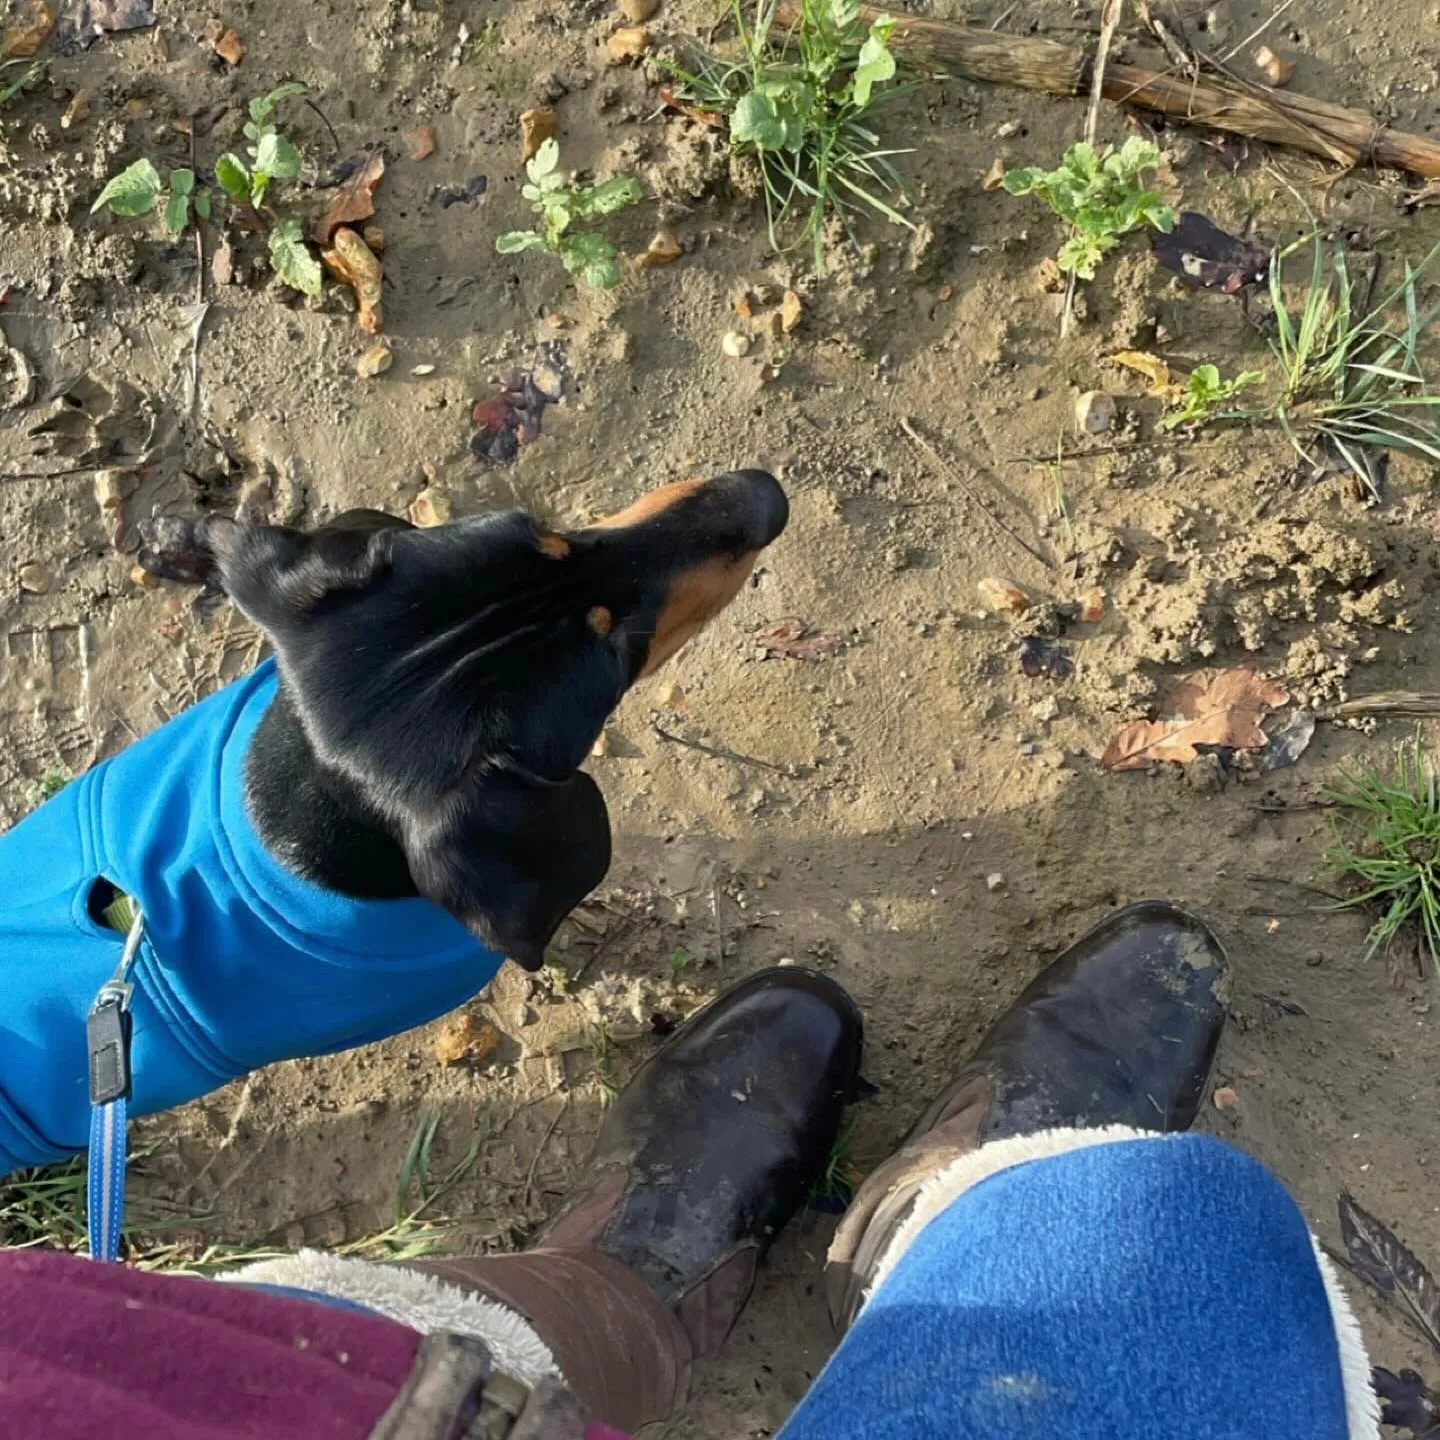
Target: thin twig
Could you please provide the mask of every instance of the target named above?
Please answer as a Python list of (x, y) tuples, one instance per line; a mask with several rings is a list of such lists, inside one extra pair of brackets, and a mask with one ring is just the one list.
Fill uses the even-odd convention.
[(1373, 714), (1432, 716), (1440, 714), (1440, 693), (1393, 691), (1359, 697), (1324, 708), (1316, 713), (1323, 719), (1341, 719)]
[(651, 722), (651, 729), (658, 738), (718, 759), (723, 759), (772, 771), (793, 779), (797, 777), (794, 767), (773, 762), (722, 747), (713, 746), (677, 735), (665, 729), (657, 722)]
[(1244, 877), (1247, 882), (1288, 887), (1319, 895), (1333, 901), (1342, 901), (1344, 897), (1332, 891), (1288, 877), (1258, 872), (1247, 872)]
[(560, 1108), (551, 1122), (536, 1151), (528, 1170), (522, 1200), (522, 1211), (528, 1209), (535, 1175), (540, 1160), (561, 1119), (569, 1108), (571, 1095), (567, 1092)]
[(315, 101), (308, 96), (302, 97), (305, 104), (319, 117), (329, 133), (335, 153), (339, 155), (341, 148), (340, 143), (335, 130), (328, 118)]
[(1262, 814), (1281, 815), (1337, 808), (1337, 802), (1325, 800), (1314, 800), (1291, 803), (1260, 802), (1255, 808)]
[[(205, 253), (203, 235), (203, 221), (198, 212), (194, 214), (195, 242), (197, 261), (197, 276), (196, 305), (204, 305), (204, 297)], [(192, 113), (190, 117), (190, 131), (189, 135), (190, 149), (190, 167), (192, 176), (197, 175), (197, 138), (195, 128), (196, 115)], [(193, 194), (191, 200), (191, 209), (195, 208)]]
[(952, 466), (948, 464), (919, 432), (907, 417), (899, 417), (898, 423), (907, 436), (929, 461), (941, 479), (948, 480), (966, 493), (984, 516), (1003, 534), (1052, 572), (1057, 568), (1052, 560), (1028, 542), (990, 509), (971, 484)]

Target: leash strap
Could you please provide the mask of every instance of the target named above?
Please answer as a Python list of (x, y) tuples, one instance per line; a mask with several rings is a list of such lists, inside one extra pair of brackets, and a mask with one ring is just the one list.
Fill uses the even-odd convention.
[(127, 1103), (131, 1086), (130, 1056), (132, 987), (127, 978), (137, 955), (143, 932), (143, 914), (136, 908), (117, 969), (95, 997), (86, 1020), (90, 1102), (92, 1106), (87, 1181), (87, 1228), (90, 1259), (113, 1262), (118, 1256), (125, 1188)]

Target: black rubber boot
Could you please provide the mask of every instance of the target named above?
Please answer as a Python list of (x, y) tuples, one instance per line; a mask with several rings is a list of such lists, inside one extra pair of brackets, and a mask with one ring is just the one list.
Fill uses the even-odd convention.
[(857, 1091), (862, 1047), (862, 1017), (846, 990), (827, 977), (795, 966), (757, 972), (724, 993), (673, 1035), (622, 1090), (603, 1123), (591, 1180), (529, 1249), (519, 1254), (415, 1262), (421, 1268), (499, 1302), (521, 1315), (552, 1350), (567, 1383), (595, 1417), (629, 1431), (665, 1416), (685, 1398), (691, 1358), (712, 1355), (728, 1335), (753, 1287), (757, 1263), (824, 1174), (847, 1103)]
[(1186, 1130), (1194, 1121), (1218, 1046), (1228, 997), (1228, 966), (1220, 945), (1202, 921), (1167, 902), (1146, 901), (1124, 908), (1082, 937), (1039, 975), (987, 1033), (971, 1060), (928, 1109), (893, 1155), (866, 1179), (847, 1211), (830, 1250), (826, 1285), (833, 1319), (842, 1330), (851, 1322), (871, 1281), (878, 1260), (909, 1213), (924, 1181), (955, 1159), (987, 1142), (1054, 1129), (1118, 1125), (1152, 1131)]

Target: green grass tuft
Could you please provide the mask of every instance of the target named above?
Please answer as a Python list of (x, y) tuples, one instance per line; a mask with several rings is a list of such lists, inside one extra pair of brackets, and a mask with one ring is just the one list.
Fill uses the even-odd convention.
[(1388, 775), (1368, 766), (1358, 767), (1325, 793), (1328, 800), (1341, 811), (1325, 861), (1331, 873), (1360, 887), (1357, 894), (1341, 902), (1336, 908), (1366, 906), (1380, 912), (1368, 935), (1371, 955), (1408, 931), (1416, 933), (1422, 949), (1440, 976), (1440, 790), (1435, 771), (1424, 756), (1418, 733), (1413, 742), (1398, 751), (1394, 768)]

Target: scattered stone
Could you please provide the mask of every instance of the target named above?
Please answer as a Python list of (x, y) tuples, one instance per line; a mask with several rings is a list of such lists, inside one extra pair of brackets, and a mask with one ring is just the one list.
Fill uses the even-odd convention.
[(1254, 53), (1253, 59), (1258, 69), (1262, 71), (1271, 85), (1277, 88), (1282, 88), (1288, 84), (1293, 75), (1295, 67), (1294, 61), (1277, 53), (1267, 45), (1261, 45)]
[(987, 873), (986, 880), (987, 889), (992, 892), (1002, 888), (1005, 884), (1005, 878), (1002, 872), (996, 872)]
[(1212, 1095), (1212, 1101), (1215, 1107), (1223, 1112), (1229, 1112), (1235, 1110), (1239, 1104), (1239, 1098), (1237, 1093), (1231, 1086), (1221, 1086), (1216, 1088)]
[(1020, 134), (1023, 128), (1023, 123), (1019, 120), (1011, 120), (1003, 123), (995, 129), (996, 138), (1003, 139), (1010, 139)]
[(677, 237), (671, 231), (659, 231), (651, 239), (645, 251), (636, 258), (636, 265), (642, 268), (672, 264), (684, 254), (683, 247)]
[(436, 148), (436, 131), (434, 125), (426, 124), (405, 131), (404, 138), (409, 156), (413, 161), (421, 161), (430, 156)]
[(1203, 753), (1184, 765), (1183, 770), (1186, 783), (1199, 794), (1216, 794), (1224, 789), (1226, 782), (1226, 772), (1223, 763), (1218, 755), (1213, 753)]
[(94, 479), (94, 489), (96, 500), (102, 510), (115, 510), (138, 488), (138, 478), (134, 471), (115, 468), (97, 470)]
[(981, 580), (977, 586), (982, 602), (990, 612), (1020, 615), (1030, 608), (1030, 600), (1022, 590), (1010, 582), (991, 577)]
[(237, 32), (232, 28), (226, 28), (214, 42), (215, 53), (230, 66), (238, 65), (246, 53), (246, 49)]
[(131, 583), (138, 588), (151, 589), (158, 588), (161, 583), (161, 579), (141, 565), (137, 564), (130, 569), (129, 576)]
[(684, 705), (686, 696), (684, 691), (680, 684), (676, 682), (671, 684), (661, 696), (660, 703), (662, 708), (673, 710), (680, 708)]
[(76, 91), (68, 103), (60, 118), (60, 126), (62, 130), (69, 131), (83, 122), (90, 115), (90, 95), (87, 89), (81, 88)]
[(20, 587), (25, 592), (38, 595), (47, 593), (53, 585), (53, 577), (45, 567), (35, 562), (31, 562), (21, 566), (18, 576)]
[(368, 379), (377, 377), (390, 369), (393, 363), (393, 352), (385, 343), (376, 343), (366, 349), (357, 361), (356, 370), (360, 378)]
[(480, 1064), (492, 1057), (499, 1048), (502, 1033), (489, 1021), (465, 1011), (447, 1022), (442, 1028), (435, 1045), (435, 1058), (440, 1065), (447, 1066), (462, 1063)]
[(610, 35), (606, 41), (607, 54), (611, 63), (620, 63), (627, 60), (638, 59), (644, 55), (650, 43), (649, 31), (642, 26), (630, 26), (619, 29)]
[(603, 730), (593, 743), (590, 754), (594, 758), (607, 758), (611, 753), (610, 732)]
[(797, 292), (787, 289), (783, 295), (779, 314), (781, 329), (784, 334), (789, 334), (800, 322), (803, 312), (802, 302)]
[(211, 258), (211, 268), (212, 278), (217, 287), (224, 287), (230, 285), (234, 278), (234, 260), (232, 247), (227, 239), (221, 238), (217, 244)]
[(626, 19), (638, 24), (651, 18), (659, 8), (660, 0), (619, 0), (619, 9)]
[(1059, 713), (1059, 704), (1054, 695), (1049, 695), (1030, 707), (1030, 714), (1039, 721), (1047, 723), (1055, 719)]
[(376, 254), (383, 252), (385, 245), (385, 233), (382, 227), (378, 225), (366, 225), (362, 232), (362, 238), (369, 249)]
[(418, 494), (408, 508), (408, 516), (412, 523), (420, 528), (431, 528), (448, 523), (451, 517), (451, 503), (449, 497), (440, 491), (428, 487)]
[(1104, 592), (1098, 588), (1091, 588), (1080, 598), (1079, 619), (1084, 623), (1097, 623), (1104, 615)]
[(1104, 392), (1088, 391), (1078, 397), (1075, 403), (1076, 425), (1081, 433), (1094, 435), (1104, 433), (1112, 429), (1116, 416), (1116, 403), (1113, 397)]
[(1002, 156), (997, 155), (982, 179), (982, 189), (988, 192), (1000, 188), (1003, 184), (1006, 171), (1006, 167)]
[(1062, 294), (1066, 288), (1065, 276), (1054, 258), (1047, 256), (1039, 262), (1035, 272), (1038, 286), (1042, 293), (1054, 295)]
[(412, 376), (419, 377), (426, 377), (434, 374), (437, 368), (436, 364), (430, 363), (422, 363), (414, 366), (411, 371)]
[(751, 348), (751, 338), (741, 332), (731, 330), (722, 337), (721, 347), (725, 354), (731, 358), (743, 358), (748, 354)]
[(555, 136), (558, 126), (557, 112), (552, 107), (536, 107), (521, 113), (519, 119), (522, 141), (522, 158), (526, 163), (533, 158), (544, 141)]

